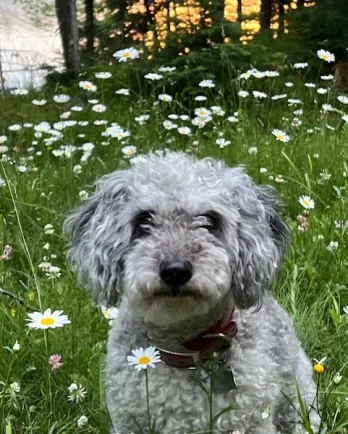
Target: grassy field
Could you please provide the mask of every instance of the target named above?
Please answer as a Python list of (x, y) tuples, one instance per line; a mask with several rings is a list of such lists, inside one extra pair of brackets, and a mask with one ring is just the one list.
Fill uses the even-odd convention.
[[(292, 230), (292, 243), (279, 281), (273, 291), (294, 318), (298, 334), (314, 365), (320, 360), (325, 372), (312, 372), (317, 377), (323, 422), (321, 433), (344, 433), (348, 418), (348, 306), (348, 191), (348, 111), (344, 91), (335, 87), (332, 78), (324, 76), (325, 61), (308, 54), (317, 66), (318, 77), (315, 83), (308, 85), (306, 77), (308, 66), (302, 69), (289, 65), (287, 76), (252, 71), (247, 77), (231, 80), (230, 88), (202, 87), (202, 81), (211, 77), (197, 77), (192, 98), (182, 101), (180, 95), (171, 94), (170, 72), (152, 71), (163, 76), (144, 79), (152, 93), (146, 99), (138, 93), (121, 91), (130, 84), (117, 79), (118, 68), (133, 68), (138, 59), (113, 64), (97, 71), (110, 72), (111, 77), (99, 79), (91, 69), (74, 86), (26, 94), (0, 94), (0, 257), (0, 287), (24, 301), (24, 305), (7, 295), (0, 294), (0, 433), (107, 433), (109, 421), (104, 401), (103, 366), (109, 321), (87, 292), (77, 287), (74, 276), (66, 261), (62, 224), (67, 213), (93, 193), (93, 182), (102, 175), (121, 167), (127, 167), (150, 150), (169, 149), (183, 150), (199, 157), (210, 156), (226, 160), (230, 165), (243, 164), (257, 183), (275, 185), (286, 206), (286, 219)], [(28, 313), (43, 310), (64, 310), (71, 323), (57, 329), (37, 330), (27, 327)], [(314, 202), (308, 210), (299, 201), (300, 196), (308, 196)], [(71, 99), (66, 102), (54, 102), (53, 96), (67, 93)], [(61, 355), (61, 360), (48, 360), (54, 354)], [(235, 98), (224, 98), (233, 91)]]

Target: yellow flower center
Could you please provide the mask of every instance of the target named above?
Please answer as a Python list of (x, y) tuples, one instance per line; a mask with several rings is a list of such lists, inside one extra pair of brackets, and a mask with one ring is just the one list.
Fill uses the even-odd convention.
[(282, 134), (278, 134), (277, 137), (278, 140), (283, 140), (284, 136)]
[(310, 204), (309, 200), (304, 200), (303, 202), (305, 206), (308, 206), (306, 207), (310, 206)]
[(324, 54), (323, 57), (324, 60), (328, 60), (328, 56), (329, 58), (328, 54)]
[(315, 364), (313, 368), (316, 372), (321, 374), (322, 373), (324, 372), (325, 368), (322, 364), (318, 363), (316, 364)]
[(125, 52), (123, 55), (123, 57), (127, 58), (130, 57), (130, 53), (129, 52)]
[(139, 358), (138, 363), (138, 364), (143, 365), (148, 364), (152, 361), (151, 360), (148, 356), (143, 356)]
[(48, 325), (46, 326), (52, 325), (56, 322), (55, 321), (52, 317), (46, 317), (48, 318), (44, 318), (40, 320), (40, 323), (43, 325)]

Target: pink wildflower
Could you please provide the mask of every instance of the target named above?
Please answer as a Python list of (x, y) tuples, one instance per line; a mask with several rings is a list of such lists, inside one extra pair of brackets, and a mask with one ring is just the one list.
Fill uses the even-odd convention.
[(49, 357), (48, 362), (51, 367), (52, 370), (57, 370), (63, 366), (63, 363), (60, 363), (62, 356), (58, 354), (54, 354)]

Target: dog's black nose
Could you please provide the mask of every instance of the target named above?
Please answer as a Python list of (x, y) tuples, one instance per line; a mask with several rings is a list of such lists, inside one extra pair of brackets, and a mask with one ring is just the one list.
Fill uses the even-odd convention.
[(161, 279), (165, 281), (168, 284), (174, 286), (179, 286), (184, 284), (190, 280), (192, 276), (193, 272), (193, 268), (190, 262), (178, 260), (171, 262), (163, 261), (160, 266), (160, 275)]

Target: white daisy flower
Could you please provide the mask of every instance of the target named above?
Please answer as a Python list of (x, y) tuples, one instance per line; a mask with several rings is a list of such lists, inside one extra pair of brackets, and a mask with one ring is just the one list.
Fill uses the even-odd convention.
[(116, 307), (107, 308), (106, 306), (102, 305), (101, 308), (102, 313), (105, 318), (108, 319), (113, 320), (117, 318), (119, 314), (119, 309)]
[(335, 55), (325, 50), (321, 49), (317, 51), (317, 56), (321, 59), (329, 63), (335, 61)]
[(19, 88), (17, 89), (12, 90), (9, 92), (13, 95), (22, 95), (20, 96), (27, 95), (29, 93), (28, 90)]
[(160, 80), (163, 76), (161, 74), (153, 73), (149, 73), (144, 76), (144, 77), (152, 81)]
[(317, 93), (322, 94), (326, 94), (328, 91), (328, 89), (324, 88), (318, 88), (317, 91)]
[(207, 88), (213, 88), (215, 87), (215, 83), (210, 79), (205, 79), (207, 80), (202, 80), (199, 84), (200, 87)]
[(51, 127), (49, 123), (47, 122), (40, 122), (39, 124), (34, 126), (34, 130), (38, 132), (42, 132), (47, 133), (51, 130)]
[(131, 47), (132, 48), (128, 48), (121, 50), (120, 50), (114, 53), (113, 56), (114, 57), (120, 62), (126, 62), (126, 61), (139, 58), (139, 51)]
[(186, 135), (190, 135), (191, 133), (191, 129), (188, 127), (182, 127), (178, 128), (178, 130), (179, 134)]
[(96, 74), (95, 72), (95, 77), (101, 79), (107, 79), (112, 77), (112, 74), (109, 72), (97, 72)]
[(22, 173), (25, 173), (27, 171), (27, 167), (23, 165), (19, 165), (21, 166), (16, 166), (17, 170)]
[(291, 82), (286, 82), (285, 85), (286, 87), (290, 87), (289, 88), (294, 86), (295, 85)]
[(62, 315), (63, 310), (57, 310), (52, 313), (51, 308), (47, 308), (44, 313), (38, 312), (28, 313), (28, 317), (27, 321), (29, 321), (27, 325), (29, 328), (40, 329), (44, 329), (62, 327), (66, 324), (70, 324), (71, 322), (66, 315)]
[(267, 98), (267, 94), (263, 92), (255, 91), (252, 92), (255, 98), (263, 99)]
[(331, 74), (327, 75), (321, 76), (321, 79), (324, 80), (333, 80), (334, 76)]
[(215, 141), (215, 142), (220, 148), (224, 148), (229, 145), (230, 145), (231, 142), (230, 141), (223, 138), (220, 138)]
[(211, 109), (213, 113), (219, 116), (223, 116), (225, 115), (225, 111), (219, 106), (212, 106)]
[(212, 117), (210, 116), (197, 116), (191, 121), (194, 126), (198, 126), (200, 128), (204, 127), (206, 124), (212, 120)]
[(199, 117), (206, 117), (211, 115), (211, 110), (208, 109), (204, 107), (199, 107), (201, 108), (197, 108), (194, 110), (194, 114)]
[(299, 197), (299, 203), (304, 207), (302, 208), (309, 209), (314, 209), (315, 205), (314, 201), (308, 196), (303, 195)]
[(303, 63), (299, 62), (301, 63), (296, 63), (293, 65), (295, 69), (303, 69), (307, 67), (308, 67), (308, 63), (306, 62), (301, 62)]
[(146, 121), (150, 119), (150, 115), (146, 114), (144, 115), (142, 115), (135, 117), (135, 121), (139, 123), (140, 125), (144, 125)]
[(282, 94), (278, 95), (275, 95), (270, 98), (273, 100), (277, 100), (282, 99), (287, 97), (287, 94)]
[(121, 149), (122, 152), (125, 156), (130, 157), (131, 157), (136, 153), (137, 149), (135, 146), (129, 145), (131, 146), (126, 146)]
[(242, 98), (247, 98), (245, 97), (249, 96), (249, 92), (246, 90), (241, 90), (238, 92), (238, 96), (240, 96)]
[(72, 112), (73, 111), (80, 112), (83, 110), (83, 107), (79, 106), (75, 106), (71, 107)]
[(203, 101), (207, 100), (207, 97), (202, 95), (199, 95), (194, 98), (196, 101)]
[(135, 369), (139, 371), (143, 369), (147, 369), (148, 365), (155, 369), (155, 364), (161, 361), (160, 357), (160, 353), (155, 348), (151, 346), (145, 349), (141, 347), (135, 350), (132, 350), (132, 356), (127, 356), (127, 360), (130, 365), (135, 365)]
[(171, 130), (172, 129), (177, 128), (177, 125), (170, 121), (171, 120), (167, 120), (162, 123), (163, 127), (167, 130)]
[(69, 99), (71, 99), (69, 95), (63, 94), (53, 95), (53, 100), (58, 103), (65, 103), (69, 101), (71, 100)]
[(340, 102), (346, 105), (347, 103), (348, 105), (348, 96), (341, 95), (343, 96), (339, 96), (338, 95), (337, 100)]
[(348, 115), (347, 114), (342, 116), (342, 120), (346, 123), (348, 123)]
[(124, 95), (129, 96), (130, 94), (130, 90), (126, 88), (122, 88), (118, 89), (116, 92), (115, 90), (115, 94)]
[(287, 142), (291, 139), (290, 138), (284, 131), (278, 129), (274, 129), (272, 132), (272, 133), (276, 138), (276, 140), (281, 141), (286, 143)]
[(22, 126), (18, 124), (15, 124), (11, 125), (7, 128), (11, 131), (18, 131), (22, 129)]
[(32, 99), (32, 104), (34, 105), (41, 106), (46, 104), (47, 102), (47, 100), (45, 99), (37, 100), (39, 99), (34, 99), (33, 101)]
[(99, 113), (105, 112), (107, 108), (106, 107), (105, 105), (101, 104), (95, 104), (97, 105), (93, 105), (92, 108), (93, 111)]
[(91, 92), (95, 92), (97, 90), (97, 86), (92, 83), (93, 82), (87, 81), (80, 81), (79, 83), (79, 87), (83, 89)]
[(159, 100), (167, 102), (171, 102), (173, 99), (174, 98), (170, 95), (166, 94), (160, 94), (158, 97)]
[(3, 144), (6, 140), (7, 142), (7, 136), (3, 135), (1, 135), (0, 138), (0, 144)]
[(303, 104), (303, 102), (299, 99), (293, 99), (289, 98), (288, 101), (288, 102), (290, 106), (293, 105), (299, 104)]
[(160, 67), (159, 70), (161, 72), (172, 72), (176, 70), (176, 67)]

